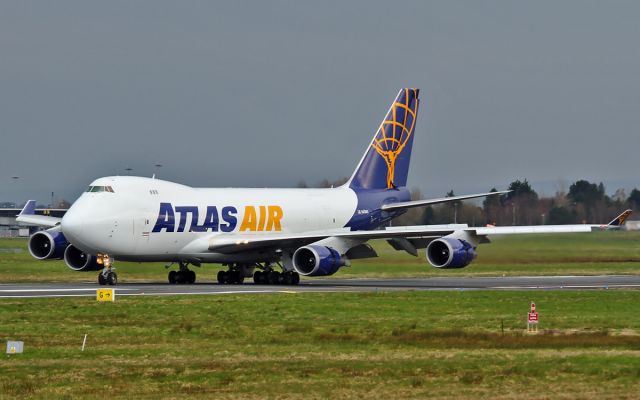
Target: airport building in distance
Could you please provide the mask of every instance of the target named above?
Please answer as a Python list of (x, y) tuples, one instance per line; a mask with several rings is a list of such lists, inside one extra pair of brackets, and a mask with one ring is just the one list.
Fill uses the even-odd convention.
[[(16, 217), (20, 212), (22, 208), (10, 207), (5, 208), (0, 208), (0, 237), (25, 237), (29, 236), (36, 231), (42, 228), (35, 226), (29, 224), (17, 222)], [(66, 213), (67, 209), (55, 208), (36, 208), (35, 213), (39, 215), (44, 215), (61, 218)]]

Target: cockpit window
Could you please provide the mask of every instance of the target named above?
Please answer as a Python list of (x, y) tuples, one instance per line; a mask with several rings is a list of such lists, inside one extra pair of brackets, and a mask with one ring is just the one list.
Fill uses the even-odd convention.
[(89, 186), (89, 188), (85, 191), (88, 192), (107, 192), (114, 193), (114, 191), (112, 187), (110, 186)]

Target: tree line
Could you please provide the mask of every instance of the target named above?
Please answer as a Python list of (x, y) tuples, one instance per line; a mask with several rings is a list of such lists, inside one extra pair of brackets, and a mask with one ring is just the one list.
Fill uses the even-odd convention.
[[(583, 180), (579, 180), (571, 184), (567, 192), (559, 191), (552, 197), (540, 197), (527, 180), (512, 181), (507, 188), (512, 191), (506, 194), (486, 197), (481, 205), (458, 201), (432, 206), (409, 209), (405, 214), (393, 220), (393, 225), (412, 225), (462, 223), (472, 226), (483, 226), (488, 224), (500, 226), (519, 225), (535, 225), (592, 223), (596, 224), (608, 222), (626, 209), (640, 210), (640, 190), (634, 188), (628, 195), (624, 189), (619, 189), (611, 196), (607, 195), (603, 182), (598, 184)], [(346, 182), (349, 178), (344, 178), (334, 181), (324, 180), (315, 187), (336, 187)], [(419, 190), (414, 188), (411, 192), (413, 201), (425, 198)], [(309, 187), (302, 180), (297, 187)], [(451, 197), (456, 196), (452, 190), (445, 195)], [(494, 187), (489, 192), (497, 192)]]

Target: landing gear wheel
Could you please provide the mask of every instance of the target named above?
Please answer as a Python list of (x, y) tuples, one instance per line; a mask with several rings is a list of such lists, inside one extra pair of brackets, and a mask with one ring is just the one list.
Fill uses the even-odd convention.
[(186, 273), (187, 277), (187, 280), (189, 284), (194, 284), (196, 280), (196, 273), (193, 271), (191, 270)]
[(110, 285), (114, 286), (116, 285), (118, 280), (117, 275), (115, 272), (109, 272), (108, 276), (107, 277), (107, 283)]
[(253, 279), (255, 284), (264, 284), (266, 279), (265, 278), (265, 273), (261, 271), (255, 271), (254, 274)]
[(217, 275), (217, 279), (219, 284), (226, 284), (227, 282), (227, 275), (228, 275), (226, 271), (219, 271)]
[(299, 274), (297, 272), (293, 271), (288, 271), (283, 274), (283, 278), (282, 280), (285, 285), (295, 285), (299, 284), (300, 278)]
[(290, 272), (285, 272), (283, 275), (283, 283), (286, 285), (292, 285), (293, 283), (293, 274)]
[(177, 272), (175, 271), (170, 271), (168, 275), (168, 280), (170, 284), (176, 284), (177, 282)]
[(105, 285), (107, 284), (107, 280), (105, 276), (101, 273), (98, 276), (98, 283), (101, 285)]
[(267, 276), (267, 280), (268, 284), (272, 285), (276, 285), (280, 283), (282, 278), (280, 273), (276, 271), (270, 271)]

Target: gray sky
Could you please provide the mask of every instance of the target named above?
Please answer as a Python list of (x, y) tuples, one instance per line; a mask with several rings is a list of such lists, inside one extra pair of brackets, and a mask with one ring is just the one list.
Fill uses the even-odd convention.
[(127, 166), (137, 175), (152, 175), (155, 163), (162, 163), (158, 177), (196, 186), (293, 186), (302, 179), (310, 183), (350, 175), (399, 87), (420, 87), (422, 102), (416, 130), (409, 184), (434, 197), (452, 188), (458, 194), (506, 187), (511, 180), (527, 178), (538, 190), (551, 195), (556, 188), (582, 178), (606, 184), (608, 192), (640, 186), (637, 158), (640, 120), (640, 1), (572, 1), (461, 1), (265, 2), (63, 1), (49, 2), (0, 2), (0, 201), (49, 200), (51, 191), (73, 201), (95, 177), (124, 174)]

